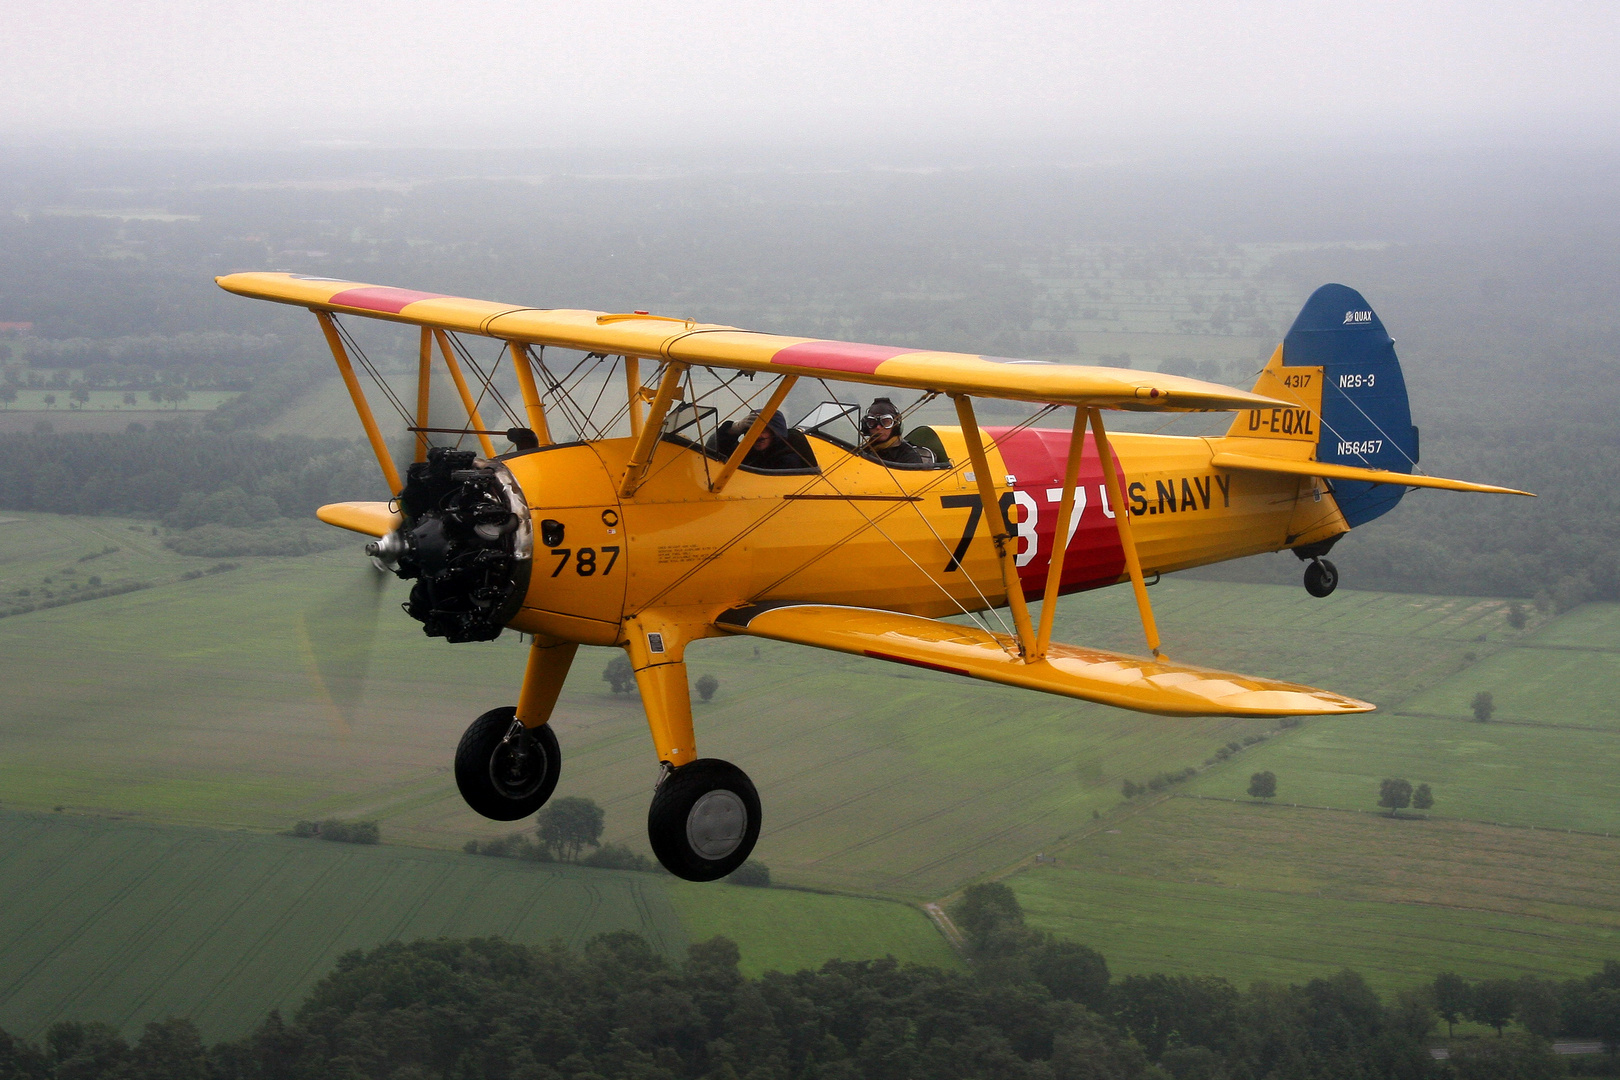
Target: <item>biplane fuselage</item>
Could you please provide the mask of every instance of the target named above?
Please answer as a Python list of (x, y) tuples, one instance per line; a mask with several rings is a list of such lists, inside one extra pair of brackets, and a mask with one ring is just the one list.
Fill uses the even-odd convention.
[[(738, 605), (790, 601), (882, 609), (933, 618), (1004, 607), (1008, 598), (959, 428), (932, 429), (951, 456), (951, 466), (928, 470), (896, 469), (812, 436), (810, 443), (823, 467), (819, 475), (778, 475), (741, 469), (720, 494), (708, 490), (721, 462), (698, 449), (668, 441), (659, 443), (643, 484), (626, 500), (616, 492), (634, 441), (624, 438), (543, 448), (503, 457), (538, 518), (561, 522), (565, 541), (550, 549), (536, 541), (528, 589), (512, 628), (597, 645), (623, 645), (627, 618), (656, 608), (690, 638), (721, 634), (713, 625), (719, 614)], [(1323, 484), (1306, 478), (1215, 469), (1210, 458), (1226, 440), (1117, 433), (1111, 435), (1145, 573), (1165, 573), (1328, 538), (1348, 530)], [(987, 426), (988, 454), (1005, 526), (1016, 540), (1015, 563), (1027, 600), (1040, 599), (1050, 565), (1071, 433), (1047, 429), (1010, 430)], [(1060, 582), (1064, 594), (1126, 582), (1125, 560), (1094, 439), (1087, 438)]]
[[(561, 753), (548, 721), (579, 645), (622, 646), (636, 681), (663, 774), (649, 811), (649, 840), (662, 863), (679, 876), (708, 881), (740, 866), (760, 832), (760, 801), (748, 777), (730, 762), (698, 757), (684, 656), (689, 642), (734, 633), (787, 641), (1159, 714), (1269, 716), (1367, 712), (1373, 705), (1324, 690), (1172, 661), (1162, 649), (1147, 590), (1152, 575), (1285, 548), (1311, 561), (1305, 584), (1318, 597), (1333, 591), (1338, 572), (1321, 557), (1340, 535), (1390, 509), (1407, 487), (1506, 490), (1416, 474), (1417, 441), (1393, 344), (1361, 295), (1340, 285), (1317, 290), (1250, 392), (1169, 375), (776, 336), (658, 316), (528, 308), (292, 274), (240, 274), (219, 280), (231, 292), (307, 307), (316, 314), (394, 500), (322, 507), (322, 520), (378, 538), (367, 551), (413, 587), (406, 609), (430, 636), (485, 641), (510, 628), (534, 635), (517, 704), (478, 716), (456, 750), (456, 782), (468, 804), (484, 816), (511, 821), (540, 809), (556, 785)], [(933, 465), (893, 465), (875, 456), (861, 433), (844, 442), (821, 423), (768, 427), (798, 379), (833, 379), (949, 397), (959, 424), (909, 431), (935, 452)], [(1052, 642), (1057, 596), (1130, 581), (1151, 657)], [(337, 321), (352, 314), (420, 327), (414, 417)], [(576, 351), (623, 374), (626, 437), (607, 438), (545, 359), (546, 347)], [(1102, 413), (1108, 410), (1238, 412), (1223, 438), (1107, 433)], [(416, 460), (401, 477), (353, 368), (352, 350), (417, 435)], [(1074, 409), (1070, 430), (979, 425), (975, 396)], [(742, 377), (765, 376), (762, 405), (720, 439), (706, 397)], [(523, 422), (456, 335), (496, 339), (518, 383)], [(430, 423), (447, 410), (429, 401), (435, 351), (456, 383), (465, 426)], [(478, 408), (488, 394), (508, 413), (515, 452), (496, 454)], [(766, 438), (791, 444), (802, 467), (764, 469)], [(429, 444), (433, 433), (476, 438), (483, 453)], [(694, 377), (699, 370), (735, 373), (705, 389)], [(475, 395), (457, 355), (481, 378)]]

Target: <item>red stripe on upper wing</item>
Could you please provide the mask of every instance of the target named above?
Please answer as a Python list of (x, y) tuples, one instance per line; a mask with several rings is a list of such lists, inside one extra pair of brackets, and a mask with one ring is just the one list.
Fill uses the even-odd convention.
[(364, 287), (343, 291), (331, 297), (329, 303), (358, 309), (397, 314), (410, 304), (421, 300), (441, 298), (446, 295), (389, 287)]
[(921, 350), (829, 341), (810, 341), (787, 347), (774, 354), (771, 363), (818, 369), (873, 375), (880, 363), (899, 355), (917, 352)]

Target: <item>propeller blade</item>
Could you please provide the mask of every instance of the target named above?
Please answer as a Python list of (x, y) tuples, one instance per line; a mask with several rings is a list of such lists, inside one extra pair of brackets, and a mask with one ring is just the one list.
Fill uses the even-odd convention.
[(305, 657), (320, 697), (327, 703), (334, 730), (346, 738), (352, 730), (367, 681), (383, 598), (391, 575), (376, 566), (355, 573), (337, 590), (299, 615), (299, 631)]

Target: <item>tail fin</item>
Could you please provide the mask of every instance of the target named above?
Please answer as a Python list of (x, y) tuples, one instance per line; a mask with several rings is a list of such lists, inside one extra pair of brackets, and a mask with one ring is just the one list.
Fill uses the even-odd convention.
[[(1405, 383), (1393, 343), (1376, 314), (1358, 291), (1333, 283), (1314, 291), (1257, 381), (1254, 391), (1282, 400), (1299, 402), (1299, 409), (1251, 410), (1238, 416), (1227, 435), (1235, 437), (1281, 439), (1316, 443), (1316, 461), (1410, 474), (1418, 459), (1418, 433), (1411, 420)], [(1406, 491), (1401, 486), (1342, 480), (1334, 483), (1334, 497), (1349, 526), (1355, 527), (1392, 509)]]

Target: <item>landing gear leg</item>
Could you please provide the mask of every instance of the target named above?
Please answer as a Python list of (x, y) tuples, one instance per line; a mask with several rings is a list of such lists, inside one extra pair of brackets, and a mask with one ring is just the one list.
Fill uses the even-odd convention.
[(1330, 561), (1324, 558), (1315, 558), (1307, 565), (1304, 575), (1304, 585), (1308, 593), (1314, 597), (1322, 598), (1331, 594), (1337, 587), (1339, 576), (1336, 566)]
[(653, 629), (638, 618), (627, 625), (627, 645), (658, 756), (667, 769), (656, 790), (648, 815), (649, 842), (657, 858), (672, 874), (690, 881), (711, 881), (731, 873), (748, 858), (758, 838), (761, 819), (760, 801), (753, 785), (742, 769), (719, 759), (697, 759), (683, 642), (677, 629)]
[(466, 731), (455, 753), (455, 775), (458, 788), (469, 806), (484, 817), (504, 821), (517, 820), (539, 811), (553, 793), (560, 774), (561, 755), (556, 736), (547, 723), (578, 646), (573, 643), (536, 638), (531, 649), (518, 706), (494, 709), (477, 718)]

